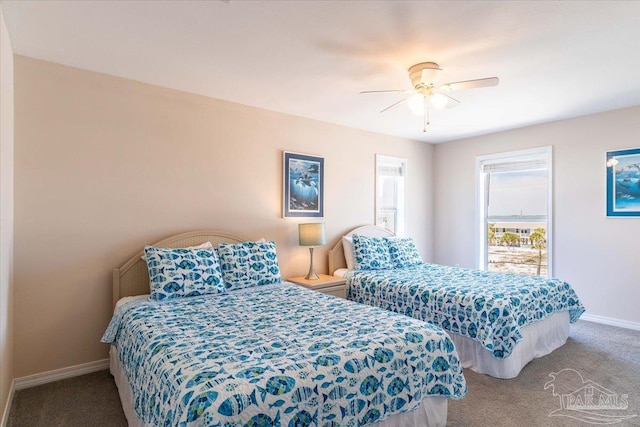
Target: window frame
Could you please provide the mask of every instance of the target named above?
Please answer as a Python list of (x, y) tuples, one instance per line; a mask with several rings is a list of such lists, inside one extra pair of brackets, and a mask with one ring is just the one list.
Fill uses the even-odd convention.
[(492, 161), (496, 162), (510, 160), (524, 161), (544, 158), (547, 166), (547, 228), (546, 232), (547, 252), (547, 277), (553, 277), (553, 179), (553, 153), (552, 146), (546, 146), (535, 148), (484, 155), (476, 157), (476, 196), (475, 219), (476, 226), (475, 257), (479, 270), (488, 271), (487, 206), (486, 200), (487, 192), (487, 187), (486, 173), (482, 172), (483, 165)]
[(375, 161), (375, 177), (374, 212), (374, 224), (380, 226), (385, 226), (378, 223), (378, 212), (381, 207), (379, 198), (380, 184), (380, 180), (379, 167), (383, 165), (399, 166), (402, 171), (402, 187), (399, 191), (396, 187), (396, 191), (394, 226), (394, 234), (398, 236), (404, 236), (406, 232), (407, 192), (407, 168), (408, 163), (407, 159), (388, 155), (376, 154)]

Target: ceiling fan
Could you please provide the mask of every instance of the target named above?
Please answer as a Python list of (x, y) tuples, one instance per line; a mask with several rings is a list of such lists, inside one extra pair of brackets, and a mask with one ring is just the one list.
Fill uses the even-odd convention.
[(485, 87), (497, 86), (499, 82), (498, 77), (492, 77), (439, 84), (438, 79), (439, 75), (442, 70), (436, 62), (423, 62), (409, 67), (409, 77), (414, 88), (406, 90), (387, 90), (365, 91), (360, 92), (361, 94), (372, 93), (396, 93), (403, 94), (408, 96), (381, 110), (381, 114), (406, 102), (414, 114), (423, 116), (424, 121), (423, 132), (426, 132), (429, 123), (429, 113), (430, 107), (440, 110), (447, 108), (452, 108), (460, 104), (461, 102), (447, 94), (452, 91)]

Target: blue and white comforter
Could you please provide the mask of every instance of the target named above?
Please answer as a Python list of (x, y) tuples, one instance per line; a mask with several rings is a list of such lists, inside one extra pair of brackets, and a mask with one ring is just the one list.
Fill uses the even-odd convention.
[(522, 338), (520, 327), (542, 319), (558, 311), (569, 311), (571, 324), (576, 322), (584, 310), (576, 294), (569, 284), (557, 279), (492, 272), (424, 263), (419, 265), (405, 268), (373, 271), (351, 271), (347, 274), (349, 299), (361, 303), (400, 313), (438, 325), (447, 331), (465, 336), (479, 342), (498, 359), (504, 359), (510, 355), (514, 347)]
[(393, 414), (415, 409), (424, 397), (434, 395), (458, 399), (463, 397), (467, 390), (458, 356), (448, 335), (439, 328), (407, 317), (310, 291), (295, 285), (284, 283), (222, 294), (182, 298), (160, 302), (141, 300), (126, 303), (117, 309), (102, 341), (114, 344), (133, 391), (136, 412), (143, 421), (160, 426), (359, 426), (379, 421)]

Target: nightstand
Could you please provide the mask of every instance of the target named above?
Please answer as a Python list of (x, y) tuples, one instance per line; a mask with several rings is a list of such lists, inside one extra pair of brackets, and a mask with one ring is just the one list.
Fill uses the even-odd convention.
[(303, 277), (295, 277), (287, 279), (288, 281), (307, 288), (316, 291), (331, 295), (337, 296), (346, 299), (346, 279), (334, 276), (323, 274), (319, 274), (319, 279), (315, 280), (308, 280)]

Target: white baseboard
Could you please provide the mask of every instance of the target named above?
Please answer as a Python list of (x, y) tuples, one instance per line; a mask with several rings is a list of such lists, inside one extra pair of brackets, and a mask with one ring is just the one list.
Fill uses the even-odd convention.
[(15, 386), (15, 390), (19, 390), (73, 377), (95, 372), (109, 368), (109, 358), (82, 364), (54, 370), (14, 379)]
[(620, 327), (622, 328), (636, 330), (640, 330), (640, 323), (602, 316), (585, 313), (579, 319), (583, 320), (603, 324)]
[(7, 398), (7, 401), (4, 408), (0, 425), (2, 427), (6, 427), (8, 421), (9, 413), (12, 404), (13, 398), (15, 391), (15, 380), (12, 380), (10, 387), (9, 394)]

